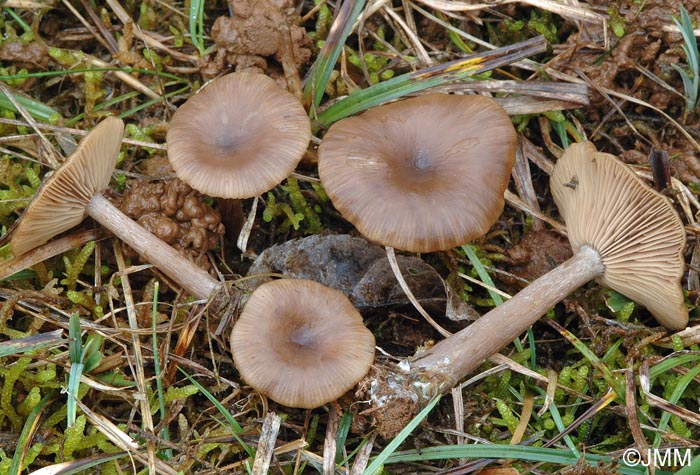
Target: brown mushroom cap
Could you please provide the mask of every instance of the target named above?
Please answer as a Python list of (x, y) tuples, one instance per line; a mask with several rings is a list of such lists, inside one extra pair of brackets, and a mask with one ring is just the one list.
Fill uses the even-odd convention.
[(192, 97), (175, 112), (167, 133), (167, 151), (169, 160), (178, 177), (200, 192), (220, 198), (246, 198), (256, 196), (274, 187), (291, 174), (302, 157), (311, 138), (310, 122), (302, 105), (292, 94), (282, 89), (269, 77), (257, 73), (237, 72), (217, 78)]
[(374, 241), (400, 249), (416, 252), (429, 252), (448, 249), (468, 242), (486, 233), (503, 211), (504, 194), (515, 159), (516, 133), (507, 113), (491, 99), (481, 96), (455, 96), (440, 94), (430, 94), (374, 108), (360, 115), (340, 120), (327, 131), (319, 150), (319, 176), (335, 208), (364, 235)]
[(62, 165), (46, 178), (30, 204), (25, 210), (13, 234), (11, 248), (13, 255), (19, 256), (45, 243), (56, 235), (78, 225), (84, 219), (86, 207), (95, 194), (99, 193), (107, 187), (117, 161), (124, 130), (124, 122), (116, 117), (108, 117), (99, 124), (86, 136), (80, 141), (75, 151), (66, 159)]
[(374, 358), (374, 336), (364, 325), (361, 316), (344, 294), (310, 280), (283, 279), (263, 284), (252, 293), (232, 331), (231, 344), (234, 362), (244, 380), (254, 388), (279, 403), (289, 407), (313, 408), (338, 398), (350, 389), (367, 373)]
[(686, 244), (685, 230), (679, 217), (667, 199), (647, 185), (629, 168), (612, 155), (598, 152), (593, 144), (588, 142), (571, 145), (557, 163), (551, 177), (551, 186), (553, 197), (567, 225), (568, 236), (575, 253), (586, 244), (600, 253), (605, 270), (600, 282), (646, 307), (663, 326), (672, 329), (682, 329), (687, 325), (688, 315), (680, 282), (684, 271), (683, 251)]

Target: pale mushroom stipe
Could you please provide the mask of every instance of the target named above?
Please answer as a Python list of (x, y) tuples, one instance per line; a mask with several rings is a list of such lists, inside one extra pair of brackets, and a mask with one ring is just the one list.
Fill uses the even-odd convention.
[(595, 279), (647, 307), (660, 323), (672, 330), (684, 329), (688, 321), (688, 312), (684, 305), (680, 281), (684, 268), (682, 255), (685, 245), (685, 230), (676, 212), (666, 197), (656, 192), (638, 178), (632, 170), (612, 155), (598, 152), (590, 142), (570, 145), (556, 164), (550, 181), (553, 196), (566, 222), (568, 234), (575, 253), (571, 259), (534, 281), (512, 298), (484, 315), (471, 325), (438, 343), (410, 364), (413, 376), (425, 373), (442, 374), (445, 385), (439, 389), (445, 391), (480, 365), (486, 358), (500, 350), (516, 338), (553, 306), (586, 282)]
[(11, 248), (14, 255), (19, 256), (46, 242), (56, 235), (78, 225), (88, 215), (107, 229), (195, 297), (208, 298), (222, 285), (202, 269), (187, 259), (170, 246), (149, 232), (125, 215), (100, 193), (107, 187), (117, 161), (124, 129), (123, 121), (115, 117), (107, 117), (83, 138), (74, 152), (44, 182), (20, 219), (11, 239)]
[(273, 400), (288, 407), (313, 408), (337, 399), (354, 386), (368, 371), (374, 359), (375, 340), (371, 332), (364, 326), (362, 317), (343, 293), (313, 281), (300, 279), (284, 279), (261, 284), (251, 295), (231, 333), (231, 345), (234, 361), (244, 381)]

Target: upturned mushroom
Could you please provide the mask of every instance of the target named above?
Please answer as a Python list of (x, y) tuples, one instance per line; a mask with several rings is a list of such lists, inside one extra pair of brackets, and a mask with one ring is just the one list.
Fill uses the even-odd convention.
[(319, 148), (319, 176), (335, 208), (364, 235), (371, 240), (398, 249), (414, 252), (430, 252), (450, 249), (484, 235), (503, 211), (504, 195), (515, 159), (516, 133), (507, 113), (491, 99), (483, 96), (459, 96), (440, 94), (430, 94), (376, 107), (360, 115), (341, 120), (330, 127)]
[(314, 408), (336, 399), (352, 388), (368, 371), (374, 359), (375, 340), (371, 332), (365, 327), (361, 316), (343, 293), (310, 280), (296, 279), (283, 279), (262, 284), (252, 293), (232, 331), (231, 346), (234, 362), (244, 380), (256, 390), (277, 402), (289, 407)]
[(222, 285), (207, 273), (125, 215), (100, 193), (107, 187), (117, 161), (124, 129), (123, 121), (115, 117), (108, 117), (99, 124), (85, 137), (81, 140), (76, 149), (43, 183), (19, 220), (12, 236), (11, 249), (15, 256), (19, 256), (46, 242), (56, 235), (77, 225), (88, 215), (106, 228), (194, 296), (198, 298), (209, 298)]
[(688, 317), (680, 282), (684, 269), (683, 251), (686, 243), (684, 226), (668, 199), (647, 185), (628, 167), (612, 155), (598, 152), (590, 142), (570, 145), (557, 163), (550, 180), (553, 197), (567, 225), (568, 236), (575, 254), (571, 259), (534, 281), (512, 298), (484, 315), (471, 325), (440, 342), (410, 364), (410, 374), (414, 376), (424, 373), (441, 375), (445, 384), (440, 390), (446, 390), (477, 367), (489, 356), (499, 351), (534, 323), (548, 310), (577, 288), (594, 279), (645, 306), (669, 330), (681, 330), (687, 325)]

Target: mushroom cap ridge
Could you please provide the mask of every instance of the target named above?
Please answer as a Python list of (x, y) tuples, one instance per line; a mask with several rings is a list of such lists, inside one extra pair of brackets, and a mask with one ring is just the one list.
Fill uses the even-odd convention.
[(86, 207), (94, 195), (104, 190), (108, 185), (116, 164), (124, 131), (124, 124), (121, 119), (112, 116), (106, 118), (81, 140), (73, 153), (64, 161), (62, 165), (47, 176), (23, 214), (12, 236), (11, 247), (13, 255), (19, 256), (45, 243), (53, 237), (78, 225), (84, 219)]
[(375, 340), (371, 332), (365, 327), (361, 316), (343, 293), (313, 281), (300, 279), (283, 279), (262, 284), (252, 293), (232, 331), (231, 346), (234, 362), (243, 380), (257, 390), (279, 403), (289, 407), (314, 408), (338, 398), (353, 387), (368, 371), (374, 359)]
[(292, 173), (306, 150), (311, 137), (310, 121), (302, 105), (295, 96), (279, 87), (274, 80), (262, 74), (246, 72), (234, 72), (213, 80), (178, 108), (172, 119), (166, 137), (168, 158), (178, 177), (195, 189), (211, 196), (225, 198), (247, 198), (256, 196), (274, 187)]
[(337, 210), (365, 236), (374, 241), (400, 249), (415, 252), (429, 252), (448, 249), (465, 243), (485, 234), (501, 214), (504, 206), (504, 194), (515, 159), (516, 133), (508, 115), (495, 101), (483, 96), (460, 96), (441, 94), (429, 94), (373, 108), (360, 115), (343, 119), (330, 127), (319, 148), (319, 175), (326, 191)]
[(683, 253), (686, 243), (685, 231), (679, 216), (666, 198), (647, 185), (627, 166), (612, 155), (598, 152), (593, 144), (587, 142), (570, 145), (557, 163), (551, 177), (551, 188), (554, 199), (566, 223), (569, 240), (575, 252), (586, 244), (599, 252), (606, 270), (598, 281), (646, 307), (664, 327), (675, 330), (685, 328), (689, 319), (680, 282), (684, 271)]

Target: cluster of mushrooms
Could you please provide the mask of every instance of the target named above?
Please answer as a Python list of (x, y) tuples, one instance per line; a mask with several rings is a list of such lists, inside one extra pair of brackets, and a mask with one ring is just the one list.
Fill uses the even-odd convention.
[[(387, 246), (387, 251), (431, 252), (450, 249), (484, 235), (503, 211), (504, 195), (515, 159), (516, 133), (506, 112), (487, 97), (429, 94), (382, 106), (337, 122), (328, 130), (319, 149), (319, 176), (336, 209), (366, 237)], [(445, 391), (514, 339), (569, 293), (594, 278), (647, 307), (660, 323), (673, 331), (686, 327), (688, 316), (680, 284), (684, 266), (685, 231), (668, 199), (650, 188), (614, 156), (598, 152), (591, 143), (572, 144), (558, 161), (551, 178), (551, 191), (566, 224), (575, 257), (530, 284), (513, 298), (401, 366), (403, 373), (442, 383), (434, 390)], [(346, 295), (310, 280), (283, 279), (262, 284), (251, 294), (231, 334), (232, 357), (243, 379), (259, 392), (288, 407), (313, 408), (338, 398), (365, 377), (374, 359), (375, 339)], [(298, 100), (265, 75), (237, 71), (210, 82), (176, 111), (167, 134), (167, 156), (178, 177), (195, 189), (210, 196), (234, 200), (258, 196), (291, 175), (311, 140), (310, 120)], [(102, 121), (39, 189), (14, 231), (10, 247), (16, 257), (28, 252), (90, 216), (197, 299), (210, 299), (224, 285), (119, 211), (100, 193), (107, 187), (119, 152), (125, 124), (112, 116)]]

